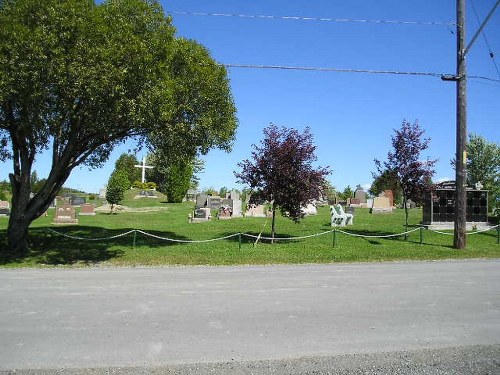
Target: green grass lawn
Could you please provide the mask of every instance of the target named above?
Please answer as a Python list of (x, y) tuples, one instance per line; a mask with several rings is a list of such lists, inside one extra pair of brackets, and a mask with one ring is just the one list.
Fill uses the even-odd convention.
[[(135, 228), (155, 236), (183, 241), (215, 239), (239, 233), (266, 236), (270, 235), (271, 220), (263, 218), (236, 218), (229, 220), (213, 220), (209, 222), (192, 224), (188, 223), (188, 215), (193, 209), (193, 203), (172, 204), (166, 203), (161, 199), (133, 199), (134, 192), (129, 192), (123, 204), (129, 207), (156, 207), (162, 210), (147, 212), (121, 212), (117, 214), (99, 213), (95, 216), (80, 216), (78, 225), (53, 225), (54, 210), (49, 210), (49, 216), (38, 218), (30, 228), (31, 253), (23, 259), (0, 258), (0, 265), (4, 267), (21, 267), (65, 265), (79, 266), (94, 265), (128, 266), (153, 265), (224, 265), (250, 264), (350, 262), (474, 258), (500, 258), (500, 246), (497, 242), (497, 230), (468, 236), (467, 250), (457, 250), (452, 248), (453, 237), (423, 230), (423, 244), (420, 243), (420, 231), (411, 232), (405, 242), (403, 236), (394, 238), (367, 238), (350, 236), (336, 231), (334, 247), (334, 233), (298, 240), (285, 240), (272, 244), (267, 241), (261, 241), (254, 246), (254, 239), (243, 235), (240, 242), (238, 236), (212, 242), (194, 243), (179, 243), (150, 237), (139, 233), (122, 236), (112, 239), (91, 240), (118, 236)], [(355, 234), (371, 236), (401, 233), (405, 231), (403, 210), (397, 210), (392, 214), (371, 215), (367, 209), (356, 209), (354, 225), (339, 229)], [(279, 237), (303, 237), (330, 231), (329, 207), (320, 207), (316, 216), (308, 216), (297, 225), (287, 218), (277, 216), (276, 230)], [(8, 218), (0, 217), (0, 247), (6, 247), (6, 230)], [(415, 226), (419, 224), (422, 217), (422, 210), (410, 210), (410, 222)], [(49, 231), (52, 230), (82, 239), (72, 239)]]

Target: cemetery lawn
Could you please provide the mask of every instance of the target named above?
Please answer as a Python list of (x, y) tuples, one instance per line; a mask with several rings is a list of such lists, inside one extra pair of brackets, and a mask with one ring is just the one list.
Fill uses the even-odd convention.
[[(387, 238), (366, 238), (350, 236), (337, 231), (335, 235), (331, 232), (323, 235), (297, 240), (285, 240), (272, 244), (267, 241), (260, 241), (254, 246), (255, 239), (243, 235), (240, 242), (238, 236), (216, 241), (200, 243), (183, 243), (167, 241), (137, 233), (123, 234), (136, 228), (155, 236), (183, 241), (215, 239), (241, 233), (257, 236), (262, 230), (262, 236), (266, 237), (270, 235), (271, 220), (264, 218), (234, 218), (230, 220), (213, 220), (209, 222), (192, 224), (188, 223), (188, 214), (192, 212), (193, 203), (170, 204), (158, 199), (144, 198), (140, 200), (126, 200), (123, 205), (136, 209), (115, 214), (100, 211), (94, 216), (80, 216), (78, 225), (53, 225), (54, 210), (49, 210), (49, 217), (42, 217), (35, 221), (30, 228), (31, 253), (26, 257), (13, 259), (0, 254), (0, 267), (111, 266), (213, 265), (225, 265), (299, 263), (364, 262), (477, 258), (500, 258), (500, 246), (497, 242), (497, 231), (493, 230), (468, 236), (467, 250), (452, 249), (453, 237), (424, 230), (422, 243), (420, 243), (420, 230), (410, 233), (406, 241), (403, 237)], [(367, 209), (356, 208), (354, 224), (340, 229), (353, 234), (374, 236), (397, 234), (405, 231), (403, 210), (397, 210), (392, 214), (371, 215)], [(276, 235), (282, 238), (309, 236), (331, 231), (328, 206), (318, 208), (318, 215), (306, 217), (298, 224), (277, 214)], [(7, 247), (6, 232), (8, 218), (0, 216), (0, 249)], [(410, 223), (416, 227), (422, 218), (422, 210), (410, 210)], [(60, 234), (78, 237), (82, 239), (71, 239)], [(140, 212), (144, 207), (152, 210)], [(112, 239), (98, 239), (117, 236)]]

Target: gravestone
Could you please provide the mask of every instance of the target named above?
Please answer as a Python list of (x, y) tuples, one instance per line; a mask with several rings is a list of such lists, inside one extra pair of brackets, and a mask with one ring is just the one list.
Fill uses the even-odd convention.
[(94, 206), (91, 204), (86, 203), (82, 205), (81, 206), (79, 215), (84, 216), (93, 216), (95, 215)]
[(308, 203), (307, 205), (301, 208), (302, 213), (307, 216), (313, 215), (317, 215), (317, 210), (316, 205), (312, 203)]
[(0, 201), (0, 216), (9, 216), (10, 214), (10, 205), (8, 201)]
[(229, 194), (229, 199), (236, 200), (240, 200), (241, 198), (240, 193), (238, 191), (234, 190), (232, 190)]
[(157, 198), (155, 191), (156, 190), (141, 190), (139, 193), (135, 198)]
[(54, 222), (54, 224), (73, 224), (78, 223), (78, 219), (76, 219), (75, 207), (71, 205), (65, 204), (56, 208)]
[(223, 220), (226, 219), (231, 219), (232, 213), (232, 208), (228, 205), (222, 205), (219, 210), (218, 214), (218, 218)]
[(371, 209), (373, 206), (373, 198), (368, 198), (366, 202), (366, 207)]
[(196, 208), (199, 208), (206, 207), (207, 203), (207, 201), (208, 195), (204, 194), (198, 194), (196, 197), (196, 205), (195, 203)]
[(207, 207), (218, 210), (221, 206), (222, 204), (222, 200), (220, 197), (216, 196), (208, 196), (207, 201)]
[(195, 189), (188, 189), (186, 193), (185, 200), (188, 201), (192, 201), (192, 202), (196, 201), (196, 196), (198, 195), (198, 191)]
[(389, 199), (391, 207), (392, 206), (394, 206), (394, 195), (392, 191), (393, 190), (385, 190), (378, 196), (383, 197), (387, 197)]
[(103, 186), (105, 187), (99, 189), (99, 192), (98, 197), (101, 199), (105, 199), (107, 190), (107, 186)]
[(359, 198), (350, 198), (349, 201), (349, 205), (347, 206), (358, 207), (361, 205), (361, 202)]
[(367, 202), (367, 197), (366, 193), (363, 188), (359, 185), (358, 185), (354, 193), (354, 198), (358, 199), (359, 200), (359, 204), (362, 204)]
[(247, 217), (266, 217), (265, 212), (264, 213), (265, 208), (264, 205), (261, 205), (249, 204), (248, 207), (247, 211), (246, 211), (244, 216)]
[(198, 208), (196, 209), (195, 209), (192, 215), (189, 215), (189, 221), (190, 223), (194, 223), (205, 222), (210, 220), (211, 216), (210, 208)]
[(242, 211), (242, 201), (238, 199), (232, 199), (232, 217), (241, 217), (243, 216)]
[(84, 197), (75, 196), (71, 196), (70, 198), (70, 202), (69, 203), (73, 206), (81, 206), (81, 205), (86, 203), (86, 198)]
[(371, 210), (371, 213), (375, 214), (382, 213), (392, 213), (393, 209), (393, 208), (388, 197), (377, 197), (373, 199), (373, 206)]
[(408, 199), (406, 203), (406, 208), (411, 209), (417, 208), (416, 207), (416, 203), (410, 199)]

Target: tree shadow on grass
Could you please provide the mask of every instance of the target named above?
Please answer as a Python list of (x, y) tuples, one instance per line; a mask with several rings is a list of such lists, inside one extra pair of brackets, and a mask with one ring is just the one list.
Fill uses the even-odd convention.
[[(178, 244), (177, 242), (162, 240), (165, 238), (179, 240), (186, 240), (188, 239), (171, 232), (146, 230), (145, 232), (158, 238), (148, 236), (138, 232), (125, 234), (134, 230), (131, 228), (109, 229), (98, 227), (75, 225), (66, 226), (30, 228), (29, 233), (29, 239), (30, 249), (28, 255), (20, 257), (9, 254), (5, 251), (0, 252), (0, 265), (5, 265), (10, 263), (25, 262), (50, 265), (69, 265), (78, 264), (89, 265), (94, 264), (123, 256), (125, 248), (131, 248), (135, 246), (147, 246), (151, 248), (170, 246)], [(3, 249), (7, 249), (7, 240), (6, 230), (0, 230), (0, 245)]]

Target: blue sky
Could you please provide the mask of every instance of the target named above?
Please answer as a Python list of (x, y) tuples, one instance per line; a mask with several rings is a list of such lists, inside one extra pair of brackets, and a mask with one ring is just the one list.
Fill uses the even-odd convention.
[[(385, 159), (390, 147), (390, 137), (403, 120), (418, 121), (431, 139), (431, 146), (423, 155), (438, 159), (435, 179), (454, 178), (454, 172), (449, 163), (455, 152), (455, 84), (432, 77), (303, 71), (229, 68), (232, 91), (238, 112), (239, 125), (233, 150), (230, 154), (215, 150), (204, 156), (205, 170), (200, 176), (200, 188), (238, 187), (233, 172), (240, 161), (250, 157), (253, 144), (258, 144), (262, 137), (262, 129), (270, 123), (300, 129), (309, 126), (317, 146), (318, 165), (329, 165), (334, 172), (329, 179), (341, 191), (347, 186), (368, 185), (372, 182), (371, 172), (375, 170), (373, 158)], [(178, 14), (185, 12), (312, 17), (374, 20), (431, 21), (455, 21), (455, 1), (427, 0), (416, 2), (389, 0), (338, 1), (324, 0), (309, 1), (301, 0), (246, 1), (240, 0), (163, 0), (165, 12), (171, 12), (179, 36), (197, 40), (208, 48), (217, 62), (228, 64), (275, 65), (448, 73), (456, 71), (456, 39), (454, 26), (339, 22), (230, 17)], [(468, 79), (468, 131), (482, 135), (490, 141), (500, 142), (500, 83), (485, 80)], [(75, 169), (65, 185), (94, 193), (106, 183), (117, 159), (130, 145), (116, 149), (103, 168), (90, 171), (86, 168)], [(467, 58), (468, 75), (500, 79), (482, 35), (474, 45)], [(484, 31), (500, 69), (500, 9), (496, 10)], [(469, 40), (479, 27), (472, 7), (472, 0), (467, 0), (467, 35)], [(497, 0), (475, 0), (474, 5), (482, 21)], [(50, 158), (42, 154), (35, 167), (40, 178), (48, 174)], [(8, 162), (1, 167), (0, 180), (6, 179), (12, 166)]]

